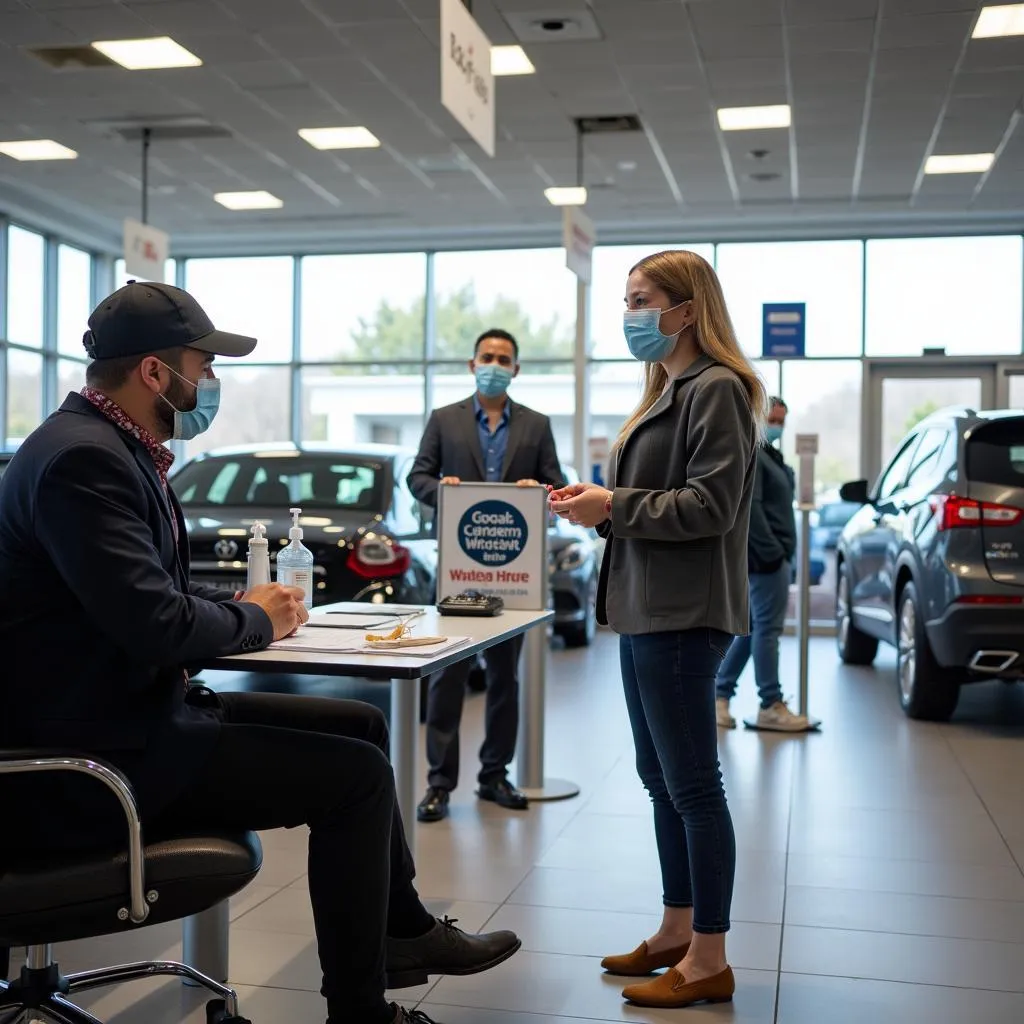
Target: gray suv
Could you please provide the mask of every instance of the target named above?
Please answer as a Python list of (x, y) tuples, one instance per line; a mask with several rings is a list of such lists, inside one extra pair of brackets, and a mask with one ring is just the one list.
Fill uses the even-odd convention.
[(982, 679), (1019, 679), (1024, 672), (1024, 412), (949, 409), (935, 413), (917, 425), (900, 446), (872, 491), (865, 480), (844, 485), (841, 498), (862, 506), (845, 527), (838, 544), (836, 614), (839, 655), (846, 664), (871, 665), (881, 640), (897, 647), (899, 693), (904, 712), (913, 719), (946, 720), (955, 712), (961, 684)]

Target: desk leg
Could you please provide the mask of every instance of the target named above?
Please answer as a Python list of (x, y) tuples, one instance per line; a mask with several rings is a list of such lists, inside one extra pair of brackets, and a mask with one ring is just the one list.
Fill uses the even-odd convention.
[(419, 748), (419, 720), (421, 679), (405, 680), (393, 679), (391, 684), (390, 757), (394, 772), (396, 787), (396, 796), (410, 850), (415, 857), (415, 838), (417, 773), (420, 767)]
[(531, 801), (550, 801), (572, 798), (580, 794), (579, 786), (570, 781), (544, 778), (544, 757), (546, 698), (546, 673), (548, 642), (546, 625), (542, 624), (529, 630), (525, 637), (525, 672), (521, 673), (520, 700), (520, 717), (516, 756), (518, 780), (518, 787)]
[[(205, 911), (183, 920), (182, 943), (183, 947), (182, 958), (184, 963), (218, 982), (226, 982), (228, 978), (229, 954), (229, 934), (230, 920), (228, 899)], [(196, 983), (185, 979), (184, 984), (195, 987)]]

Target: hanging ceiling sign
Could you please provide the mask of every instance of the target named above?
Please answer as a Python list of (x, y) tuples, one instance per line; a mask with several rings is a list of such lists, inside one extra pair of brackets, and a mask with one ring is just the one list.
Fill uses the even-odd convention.
[(495, 124), (494, 81), (491, 70), (491, 44), (461, 0), (441, 0), (440, 8), (441, 24), (440, 54), (441, 58), (441, 102), (491, 158), (495, 153)]

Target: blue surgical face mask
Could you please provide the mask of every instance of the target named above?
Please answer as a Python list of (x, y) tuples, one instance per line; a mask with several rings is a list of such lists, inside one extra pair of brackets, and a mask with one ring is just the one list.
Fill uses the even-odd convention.
[(656, 308), (645, 308), (625, 311), (623, 317), (623, 328), (627, 344), (632, 355), (638, 360), (652, 363), (659, 362), (668, 357), (675, 348), (680, 332), (670, 336), (662, 334), (659, 327), (662, 314), (678, 308), (683, 302), (667, 310)]
[(784, 429), (782, 425), (774, 424), (767, 424), (765, 434), (768, 443), (773, 445), (778, 444), (782, 440)]
[(193, 409), (184, 411), (176, 409), (161, 393), (160, 397), (174, 410), (174, 419), (172, 439), (189, 441), (209, 429), (219, 409), (221, 388), (219, 379), (202, 377), (198, 382), (192, 382), (164, 362), (165, 367), (182, 380), (196, 389), (196, 404)]
[(514, 376), (512, 371), (495, 364), (481, 364), (475, 366), (474, 372), (478, 391), (483, 397), (495, 398), (505, 394)]

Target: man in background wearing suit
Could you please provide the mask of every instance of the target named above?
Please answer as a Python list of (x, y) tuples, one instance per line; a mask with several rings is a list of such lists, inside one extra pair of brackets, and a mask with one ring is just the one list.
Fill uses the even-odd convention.
[[(426, 505), (437, 508), (439, 485), (457, 485), (462, 482), (513, 482), (521, 486), (548, 485), (559, 488), (564, 482), (548, 417), (508, 399), (507, 388), (520, 369), (518, 345), (513, 335), (493, 327), (478, 337), (469, 366), (477, 384), (474, 396), (432, 412), (407, 482), (414, 495)], [(525, 810), (527, 798), (510, 784), (506, 771), (514, 755), (518, 728), (518, 663), (522, 645), (521, 635), (491, 648), (486, 655), (487, 693), (485, 739), (481, 748), (478, 796), (508, 809)], [(432, 677), (429, 686), (427, 716), (428, 791), (417, 809), (420, 822), (441, 821), (448, 813), (450, 792), (457, 786), (459, 767), (459, 729), (467, 680), (473, 659), (467, 659)]]

